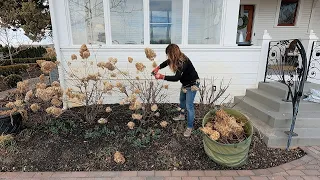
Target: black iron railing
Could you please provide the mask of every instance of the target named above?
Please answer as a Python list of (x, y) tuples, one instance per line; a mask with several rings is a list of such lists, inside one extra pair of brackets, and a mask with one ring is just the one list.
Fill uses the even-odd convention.
[(311, 53), (310, 55), (308, 67), (308, 77), (307, 75), (308, 80), (314, 79), (315, 80), (319, 80), (320, 82), (320, 41), (314, 41), (312, 45)]
[(288, 87), (288, 93), (286, 101), (292, 101), (293, 112), (292, 121), (290, 131), (287, 131), (288, 137), (287, 149), (289, 149), (291, 142), (292, 136), (295, 135), (294, 130), (296, 119), (298, 113), (300, 100), (303, 94), (304, 85), (307, 78), (307, 59), (305, 50), (300, 40), (296, 39), (291, 40), (271, 41), (269, 45), (269, 50), (267, 60), (264, 82), (271, 81), (277, 81), (284, 84)]

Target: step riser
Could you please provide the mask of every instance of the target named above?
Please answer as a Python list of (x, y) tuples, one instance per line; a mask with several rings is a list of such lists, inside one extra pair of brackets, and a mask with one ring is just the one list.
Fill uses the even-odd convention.
[(258, 102), (265, 105), (266, 106), (267, 106), (276, 111), (279, 111), (280, 109), (280, 104), (276, 102), (272, 101), (272, 100), (257, 93), (256, 93), (249, 89), (247, 89), (246, 92), (246, 96), (256, 101), (257, 102)]
[[(260, 134), (263, 139), (263, 140), (269, 148), (280, 148), (285, 149), (287, 145), (288, 140), (287, 136), (286, 138), (281, 138), (273, 137), (271, 138), (266, 135), (255, 128), (254, 127), (254, 131), (260, 133)], [(320, 138), (299, 138), (299, 136), (295, 137), (293, 137), (291, 143), (290, 148), (294, 148), (304, 146), (319, 146), (320, 144)]]
[(268, 123), (269, 120), (273, 118), (264, 112), (258, 109), (254, 106), (243, 101), (239, 97), (235, 97), (235, 100), (234, 100), (237, 105), (256, 117), (259, 117), (259, 119), (266, 123)]
[[(247, 103), (241, 100), (243, 99), (235, 96), (235, 101), (236, 103), (240, 102), (240, 103), (236, 105), (244, 109), (251, 114), (257, 117), (264, 122), (270, 126), (274, 128), (289, 128), (291, 125), (292, 120), (287, 118), (281, 119), (277, 119), (258, 109), (253, 105)], [(298, 117), (296, 123), (295, 127), (298, 128), (309, 128), (320, 127), (320, 117), (318, 118), (306, 118)]]
[[(246, 96), (269, 107), (274, 110), (278, 112), (292, 112), (292, 103), (290, 102), (284, 102), (284, 101), (280, 103), (262, 95), (251, 90), (247, 90), (246, 92)], [(304, 103), (304, 101), (302, 99), (300, 102), (299, 111), (320, 111), (320, 104), (314, 103)]]
[(281, 99), (286, 98), (287, 96), (287, 91), (284, 90), (280, 88), (278, 88), (274, 86), (270, 85), (270, 83), (259, 83), (258, 89), (259, 89), (275, 96), (280, 98)]

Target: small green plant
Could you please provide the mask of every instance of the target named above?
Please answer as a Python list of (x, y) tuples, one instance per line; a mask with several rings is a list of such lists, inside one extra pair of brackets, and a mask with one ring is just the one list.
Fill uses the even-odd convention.
[(53, 134), (66, 133), (70, 133), (76, 126), (76, 125), (73, 121), (69, 121), (55, 120), (56, 121), (52, 121), (49, 126), (49, 131)]
[(115, 132), (109, 129), (105, 126), (95, 126), (95, 128), (93, 129), (86, 130), (85, 135), (85, 139), (94, 138), (98, 138), (102, 136), (106, 136), (115, 135)]
[(128, 132), (127, 131), (127, 136), (125, 137), (127, 141), (127, 142), (131, 143), (134, 147), (140, 147), (138, 148), (147, 147), (147, 145), (149, 145), (152, 140), (156, 140), (160, 138), (161, 129), (156, 129), (154, 130), (150, 128), (148, 129), (147, 130), (140, 127), (136, 129)]
[(15, 88), (17, 86), (17, 82), (18, 82), (22, 81), (22, 77), (20, 75), (14, 74), (12, 74), (8, 76), (3, 79), (4, 83), (11, 88)]

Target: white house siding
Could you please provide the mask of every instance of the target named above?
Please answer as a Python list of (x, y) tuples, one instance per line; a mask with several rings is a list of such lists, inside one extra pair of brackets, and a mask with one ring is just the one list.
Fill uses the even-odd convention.
[[(219, 90), (220, 82), (223, 78), (226, 85), (231, 79), (231, 85), (225, 95), (230, 94), (230, 98), (234, 96), (244, 95), (247, 88), (255, 88), (257, 83), (257, 71), (259, 63), (260, 47), (253, 48), (234, 47), (232, 48), (214, 48), (216, 49), (208, 48), (182, 48), (186, 55), (189, 56), (198, 72), (201, 79), (209, 79), (214, 78), (216, 79), (215, 84)], [(91, 49), (91, 54), (97, 58), (91, 57), (91, 60), (95, 62), (107, 61), (107, 57), (117, 57), (118, 61), (117, 65), (120, 69), (128, 71), (134, 78), (136, 75), (136, 70), (134, 64), (129, 64), (127, 60), (128, 56), (132, 56), (135, 62), (143, 62), (150, 71), (152, 69), (151, 62), (145, 58), (144, 50), (142, 46), (141, 48), (125, 48)], [(83, 68), (83, 64), (79, 61), (71, 61), (70, 58), (71, 54), (79, 52), (77, 48), (62, 48), (61, 53), (64, 61), (72, 63), (71, 67), (80, 72)], [(165, 84), (169, 84), (168, 98), (167, 101), (175, 103), (180, 99), (178, 98), (181, 85), (179, 82), (173, 83), (164, 82)], [(154, 48), (157, 54), (156, 61), (158, 64), (165, 60), (164, 48)], [(106, 98), (108, 103), (118, 103), (124, 96), (116, 93)], [(172, 75), (172, 72), (167, 68), (161, 71), (161, 72), (168, 75)], [(72, 80), (66, 80), (67, 87), (72, 87)]]
[(315, 6), (313, 10), (313, 13), (311, 21), (310, 29), (313, 30), (314, 30), (314, 31), (319, 37), (320, 33), (320, 1), (318, 1), (318, 2)]
[(255, 44), (261, 44), (261, 40), (264, 30), (268, 30), (273, 39), (273, 40), (290, 39), (297, 38), (306, 39), (308, 32), (310, 15), (312, 6), (313, 0), (300, 0), (297, 23), (296, 26), (290, 27), (277, 27), (277, 15), (279, 7), (279, 0), (261, 0), (257, 2), (257, 8), (255, 11), (256, 15), (254, 21), (254, 31), (255, 35), (253, 38)]

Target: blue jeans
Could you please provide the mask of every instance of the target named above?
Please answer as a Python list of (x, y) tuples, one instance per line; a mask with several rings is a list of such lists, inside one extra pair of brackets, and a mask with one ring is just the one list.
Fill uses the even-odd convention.
[[(180, 95), (180, 101), (181, 115), (185, 115), (186, 109), (187, 111), (187, 127), (189, 128), (193, 128), (195, 116), (194, 103), (194, 101), (197, 91), (192, 91), (190, 87), (185, 89), (187, 89), (187, 91), (185, 94), (181, 88)], [(199, 84), (196, 85), (199, 87)]]

